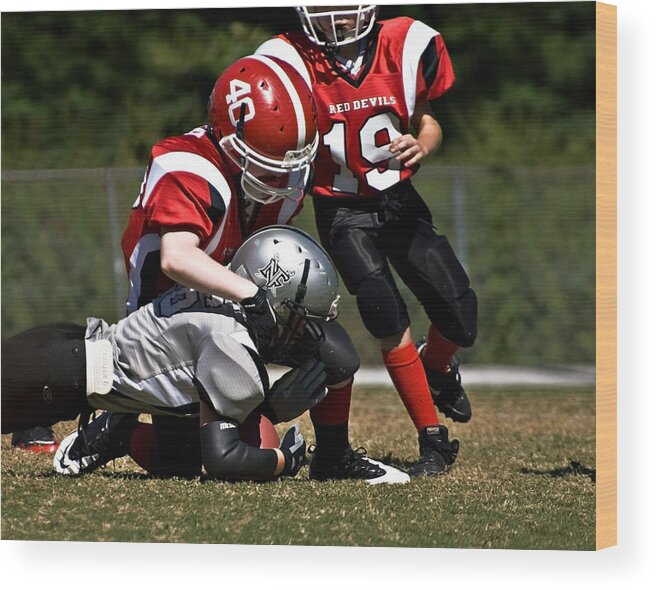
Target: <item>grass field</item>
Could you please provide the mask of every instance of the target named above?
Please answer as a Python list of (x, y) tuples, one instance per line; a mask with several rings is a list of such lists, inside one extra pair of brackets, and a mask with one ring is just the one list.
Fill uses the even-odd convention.
[[(461, 451), (453, 471), (437, 479), (415, 480), (405, 486), (370, 486), (357, 482), (311, 483), (305, 466), (296, 479), (260, 484), (150, 478), (129, 459), (120, 459), (93, 474), (79, 478), (59, 477), (51, 471), (50, 458), (11, 449), (9, 436), (2, 436), (2, 539), (153, 542), (357, 546), (569, 549), (594, 550), (595, 541), (595, 450), (594, 391), (590, 389), (502, 391), (478, 387), (470, 392), (476, 416), (468, 425), (449, 424), (451, 434), (461, 439)], [(417, 455), (415, 433), (395, 393), (390, 389), (360, 388), (354, 392), (351, 433), (352, 443), (366, 447), (372, 457), (387, 460), (402, 468)], [(56, 426), (57, 435), (63, 436), (73, 427), (73, 422)], [(310, 443), (312, 436), (308, 420), (300, 420)]]

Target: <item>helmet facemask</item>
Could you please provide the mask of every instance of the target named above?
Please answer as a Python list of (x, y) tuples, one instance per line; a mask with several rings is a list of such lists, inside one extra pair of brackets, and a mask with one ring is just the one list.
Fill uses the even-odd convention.
[(278, 333), (271, 345), (268, 356), (270, 362), (276, 362), (290, 366), (296, 366), (316, 352), (325, 340), (325, 334), (322, 324), (336, 319), (338, 315), (338, 306), (339, 294), (334, 300), (327, 314), (307, 307), (304, 303), (311, 261), (306, 258), (303, 274), (294, 299), (287, 298), (273, 307), (277, 317), (278, 327)]
[[(368, 35), (373, 28), (378, 8), (377, 5), (354, 5), (356, 6), (333, 7), (317, 7), (297, 6), (296, 9), (305, 33), (311, 41), (320, 46), (337, 47), (356, 42)], [(346, 31), (337, 26), (336, 21), (346, 18), (353, 18), (355, 22), (352, 30)], [(337, 8), (337, 10), (329, 10), (329, 8)]]
[(271, 56), (253, 55), (238, 60), (226, 69), (216, 81), (208, 102), (208, 117), (212, 140), (226, 160), (232, 162), (241, 173), (240, 184), (245, 196), (251, 201), (266, 204), (286, 198), (296, 202), (301, 200), (312, 177), (312, 162), (318, 149), (317, 115), (311, 90), (299, 72), (286, 62)]
[(243, 137), (244, 105), (243, 103), (239, 120), (236, 127), (236, 131), (219, 139), (219, 144), (224, 153), (242, 170), (241, 187), (247, 197), (255, 201), (265, 204), (272, 203), (284, 198), (297, 202), (303, 198), (312, 170), (312, 163), (316, 154), (318, 143), (318, 133), (314, 138), (312, 143), (299, 150), (288, 150), (282, 161), (266, 157), (248, 146)]

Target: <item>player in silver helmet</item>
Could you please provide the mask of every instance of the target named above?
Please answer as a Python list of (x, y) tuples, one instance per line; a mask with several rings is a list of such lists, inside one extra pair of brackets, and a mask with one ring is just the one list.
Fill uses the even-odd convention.
[[(303, 231), (287, 226), (271, 226), (256, 233), (245, 242), (231, 262), (231, 270), (266, 290), (268, 300), (277, 318), (278, 335), (271, 350), (267, 353), (271, 361), (283, 362), (287, 359), (292, 360), (300, 354), (299, 343), (308, 348), (321, 342), (324, 337), (322, 323), (336, 319), (338, 312), (337, 274), (331, 261), (324, 249)], [(297, 353), (289, 355), (296, 349)]]
[[(88, 318), (86, 326), (65, 325), (45, 326), (16, 335), (2, 344), (2, 432), (70, 419), (94, 409), (141, 412), (157, 415), (199, 416), (202, 461), (207, 475), (227, 479), (270, 479), (283, 475), (295, 475), (303, 463), (306, 445), (297, 425), (287, 430), (278, 449), (259, 449), (240, 440), (238, 427), (257, 409), (274, 423), (291, 421), (325, 397), (323, 364), (312, 355), (294, 362), (298, 364), (269, 388), (264, 363), (274, 358), (279, 361), (301, 342), (310, 350), (323, 341), (323, 326), (337, 315), (337, 275), (326, 253), (308, 234), (292, 228), (276, 227), (261, 231), (246, 241), (235, 254), (234, 271), (251, 278), (265, 291), (269, 311), (275, 318), (277, 329), (270, 334), (268, 341), (250, 331), (247, 310), (237, 303), (178, 285), (112, 326), (97, 318)], [(83, 472), (95, 466), (93, 449), (76, 449), (85, 454), (80, 462), (73, 446), (83, 447), (82, 437), (74, 433), (63, 441), (55, 458), (55, 469), (61, 473)], [(386, 466), (387, 480), (406, 481), (408, 475)]]
[[(240, 439), (240, 427), (255, 411), (264, 414), (274, 423), (291, 421), (324, 398), (326, 373), (316, 353), (324, 338), (324, 325), (337, 316), (337, 276), (328, 255), (308, 234), (292, 228), (272, 227), (255, 234), (242, 245), (235, 256), (234, 271), (252, 279), (266, 294), (267, 306), (277, 325), (267, 341), (250, 329), (247, 309), (235, 302), (178, 285), (112, 326), (97, 318), (88, 318), (86, 326), (64, 325), (45, 326), (24, 332), (2, 343), (2, 433), (39, 424), (50, 425), (97, 409), (185, 417), (198, 416), (202, 459), (206, 474), (215, 478), (264, 480), (297, 473), (304, 461), (305, 441), (296, 424), (287, 431), (278, 448), (257, 448)], [(85, 438), (76, 432), (63, 440), (54, 461), (56, 471), (66, 474), (84, 473), (97, 467), (101, 449), (85, 447)], [(264, 364), (270, 360), (283, 361), (294, 349), (308, 353), (290, 363), (296, 365), (270, 387)], [(385, 482), (407, 482), (407, 474), (385, 465)]]

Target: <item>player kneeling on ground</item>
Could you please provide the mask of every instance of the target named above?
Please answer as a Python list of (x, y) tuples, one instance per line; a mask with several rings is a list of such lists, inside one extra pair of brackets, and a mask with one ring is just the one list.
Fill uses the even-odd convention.
[[(72, 324), (58, 324), (36, 328), (9, 338), (2, 346), (2, 433), (11, 432), (40, 424), (49, 425), (90, 413), (95, 409), (185, 417), (199, 416), (202, 462), (207, 474), (214, 478), (264, 480), (297, 473), (304, 461), (305, 441), (296, 424), (286, 432), (278, 449), (264, 449), (249, 445), (240, 438), (240, 429), (254, 413), (263, 415), (274, 423), (292, 420), (324, 399), (326, 372), (316, 353), (325, 337), (325, 328), (337, 315), (337, 275), (329, 258), (310, 236), (294, 228), (269, 227), (244, 242), (235, 255), (232, 268), (258, 285), (257, 295), (241, 304), (178, 285), (112, 326), (100, 319), (88, 318), (86, 327)], [(98, 452), (87, 444), (87, 438), (98, 444), (102, 438), (82, 429), (64, 440), (55, 458), (55, 468), (61, 473), (84, 473), (98, 467)], [(265, 363), (286, 359), (292, 354), (296, 355), (295, 366), (269, 388)], [(270, 247), (268, 265), (262, 265), (259, 251), (268, 234)], [(398, 481), (407, 481), (407, 474), (397, 471)]]

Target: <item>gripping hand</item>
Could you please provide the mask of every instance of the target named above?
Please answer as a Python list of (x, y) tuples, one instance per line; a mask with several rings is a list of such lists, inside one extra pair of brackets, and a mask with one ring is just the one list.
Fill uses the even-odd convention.
[(328, 392), (324, 386), (326, 375), (323, 362), (315, 359), (308, 359), (302, 365), (287, 372), (273, 384), (268, 393), (261, 411), (275, 423), (286, 422), (298, 417), (307, 410), (313, 407), (323, 399)]
[(260, 287), (254, 296), (242, 300), (241, 304), (244, 310), (247, 322), (248, 328), (255, 340), (256, 346), (260, 354), (269, 347), (276, 334), (276, 316), (266, 296), (265, 290)]

